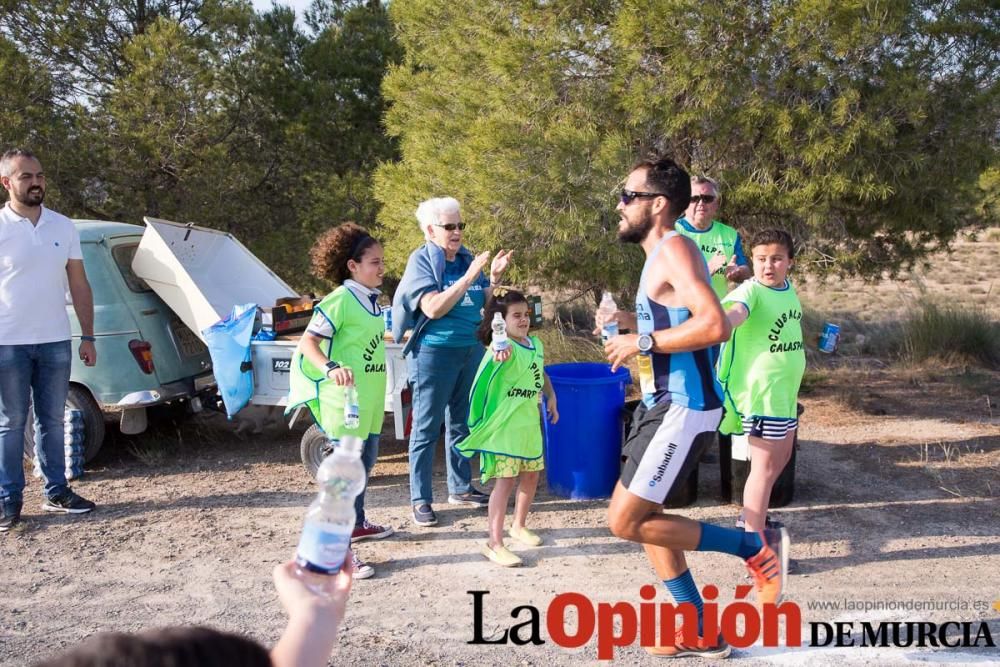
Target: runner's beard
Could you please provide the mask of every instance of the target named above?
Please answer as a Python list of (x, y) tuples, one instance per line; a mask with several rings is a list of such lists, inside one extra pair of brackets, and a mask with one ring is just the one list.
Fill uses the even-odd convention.
[(635, 225), (626, 217), (622, 216), (627, 225), (627, 229), (618, 231), (618, 241), (625, 243), (641, 243), (647, 236), (653, 225), (652, 215), (648, 209), (642, 212), (640, 220)]

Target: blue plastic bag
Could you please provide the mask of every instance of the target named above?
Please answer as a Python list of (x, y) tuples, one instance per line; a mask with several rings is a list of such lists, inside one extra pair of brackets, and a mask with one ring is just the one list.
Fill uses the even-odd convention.
[(228, 416), (231, 418), (248, 403), (253, 393), (253, 378), (251, 364), (251, 341), (257, 308), (255, 303), (234, 306), (232, 313), (225, 319), (207, 328), (202, 332), (211, 356), (215, 378)]

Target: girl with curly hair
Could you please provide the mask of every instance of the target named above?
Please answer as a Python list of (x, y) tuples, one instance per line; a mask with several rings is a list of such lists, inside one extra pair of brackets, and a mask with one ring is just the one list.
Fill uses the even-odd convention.
[[(362, 458), (367, 478), (377, 459), (379, 434), (382, 428), (386, 379), (384, 336), (385, 327), (381, 309), (377, 303), (384, 272), (384, 255), (382, 245), (362, 227), (353, 223), (345, 223), (322, 234), (311, 251), (313, 273), (317, 277), (339, 285), (315, 307), (312, 319), (300, 341), (291, 363), (289, 404), (286, 413), (303, 404), (308, 407), (316, 423), (336, 447), (342, 436), (353, 435), (365, 441)], [(386, 538), (394, 533), (394, 528), (371, 523), (365, 516), (363, 490), (355, 501), (356, 522), (351, 541)], [(360, 421), (356, 427), (345, 426), (344, 411), (346, 392), (351, 385), (357, 390)], [(374, 568), (354, 556), (354, 578), (363, 579), (374, 576)]]

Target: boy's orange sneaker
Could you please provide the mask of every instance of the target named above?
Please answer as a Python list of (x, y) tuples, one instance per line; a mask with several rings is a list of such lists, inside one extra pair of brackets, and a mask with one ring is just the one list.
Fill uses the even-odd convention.
[(697, 657), (709, 659), (722, 659), (728, 657), (731, 651), (731, 647), (720, 635), (713, 645), (709, 645), (705, 639), (699, 637), (694, 645), (689, 645), (684, 643), (681, 630), (678, 629), (673, 646), (644, 647), (650, 656), (664, 658), (674, 658)]
[(776, 604), (780, 602), (784, 588), (788, 565), (790, 545), (789, 535), (784, 527), (779, 529), (766, 529), (759, 533), (763, 544), (761, 550), (745, 562), (753, 580), (757, 595), (757, 599), (760, 604)]

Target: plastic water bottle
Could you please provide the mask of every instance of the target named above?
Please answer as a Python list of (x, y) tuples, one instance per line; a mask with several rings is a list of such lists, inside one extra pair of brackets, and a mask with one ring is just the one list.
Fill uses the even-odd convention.
[(81, 433), (67, 433), (64, 436), (64, 454), (65, 472), (66, 478), (70, 480), (80, 478), (83, 474), (83, 461), (84, 457), (83, 446), (83, 438)]
[(618, 309), (616, 303), (610, 292), (605, 291), (598, 308), (598, 312), (605, 321), (601, 329), (601, 338), (603, 343), (606, 343), (609, 339), (617, 336), (619, 332), (618, 322), (612, 318)]
[(507, 333), (506, 324), (504, 319), (500, 312), (495, 312), (491, 325), (492, 331), (492, 349), (495, 351), (502, 351), (508, 349), (510, 344)]
[(360, 420), (359, 417), (359, 402), (357, 389), (353, 384), (345, 387), (344, 420), (344, 426), (349, 429), (355, 429), (359, 427)]
[(83, 476), (84, 456), (85, 424), (82, 411), (74, 409), (66, 409), (64, 415), (64, 454), (65, 474), (67, 479), (77, 479)]
[(311, 590), (321, 595), (332, 595), (334, 577), (343, 566), (350, 543), (356, 520), (354, 505), (355, 498), (365, 487), (365, 472), (361, 457), (364, 441), (356, 436), (344, 436), (322, 463), (317, 474), (320, 492), (307, 510), (296, 556), (296, 574)]

